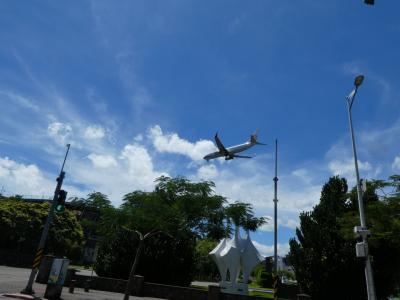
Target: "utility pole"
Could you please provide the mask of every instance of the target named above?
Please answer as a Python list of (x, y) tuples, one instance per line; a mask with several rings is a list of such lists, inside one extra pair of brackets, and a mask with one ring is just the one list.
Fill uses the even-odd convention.
[(355, 138), (352, 121), (352, 116), (351, 112), (352, 106), (354, 101), (359, 87), (363, 83), (364, 76), (360, 75), (355, 78), (355, 83), (354, 81), (355, 88), (347, 98), (348, 109), (348, 113), (352, 146), (355, 168), (356, 177), (357, 183), (356, 185), (360, 219), (361, 226), (356, 226), (354, 230), (358, 237), (362, 237), (362, 242), (356, 244), (356, 256), (359, 257), (364, 258), (365, 262), (365, 274), (368, 300), (376, 300), (375, 288), (371, 263), (371, 256), (369, 255), (369, 251), (367, 238), (370, 233), (366, 225), (366, 220), (364, 210), (363, 197), (360, 177), (359, 174), (358, 162), (356, 149)]
[(278, 150), (278, 141), (276, 138), (275, 143), (275, 177), (273, 178), (274, 184), (274, 200), (273, 198), (274, 206), (274, 270), (275, 274), (277, 274), (278, 266), (277, 243), (277, 201), (278, 203), (277, 194), (277, 181), (278, 183), (277, 170)]
[(132, 265), (130, 273), (126, 287), (124, 295), (123, 300), (129, 300), (129, 297), (132, 292), (134, 281), (136, 271), (142, 251), (143, 251), (144, 243), (145, 240), (157, 234), (163, 233), (170, 237), (173, 237), (168, 234), (154, 229), (149, 232), (143, 236), (143, 235), (140, 231), (135, 231), (138, 236), (139, 240), (139, 242), (134, 261), (133, 265)]
[(56, 180), (57, 183), (51, 207), (43, 229), (41, 237), (34, 260), (32, 265), (32, 269), (30, 275), (27, 285), (24, 290), (21, 291), (21, 293), (30, 295), (34, 294), (34, 290), (32, 288), (33, 282), (37, 273), (39, 267), (44, 253), (44, 249), (52, 219), (53, 219), (54, 211), (58, 203), (58, 199), (65, 174), (63, 170), (67, 157), (70, 148), (70, 144), (68, 144), (67, 149), (60, 173)]

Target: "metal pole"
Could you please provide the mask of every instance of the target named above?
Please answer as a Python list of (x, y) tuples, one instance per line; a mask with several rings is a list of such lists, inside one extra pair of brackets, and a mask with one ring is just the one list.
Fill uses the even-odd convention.
[(276, 138), (275, 143), (275, 177), (273, 178), (274, 184), (274, 235), (274, 273), (277, 274), (278, 267), (277, 246), (277, 201), (278, 203), (277, 194), (277, 181), (278, 183), (277, 170), (278, 150), (278, 142)]
[(35, 293), (32, 288), (33, 282), (37, 273), (41, 261), (44, 253), (44, 249), (51, 222), (53, 218), (55, 208), (57, 204), (58, 195), (61, 189), (61, 188), (65, 174), (63, 170), (66, 159), (70, 148), (70, 143), (66, 146), (68, 147), (64, 160), (59, 177), (55, 180), (57, 180), (57, 185), (55, 190), (51, 207), (47, 218), (44, 227), (36, 254), (33, 263), (32, 268), (27, 285), (20, 293), (27, 294), (31, 295)]
[[(352, 143), (353, 154), (355, 167), (357, 184), (356, 183), (359, 209), (360, 218), (361, 226), (363, 230), (367, 230), (364, 209), (361, 185), (358, 166), (358, 162), (356, 149), (354, 132), (352, 122), (352, 116), (351, 112), (352, 104), (353, 103), (358, 90), (358, 86), (356, 86), (354, 94), (351, 103), (347, 100), (348, 106), (348, 112)], [(371, 256), (369, 255), (367, 237), (364, 233), (362, 236), (364, 245), (366, 251), (365, 272), (368, 300), (376, 300), (376, 296), (375, 292), (373, 276), (371, 262)]]

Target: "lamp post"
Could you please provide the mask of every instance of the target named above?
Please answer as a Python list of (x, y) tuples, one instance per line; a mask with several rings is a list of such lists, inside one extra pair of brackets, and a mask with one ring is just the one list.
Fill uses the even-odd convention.
[(276, 138), (275, 143), (275, 177), (273, 178), (274, 184), (274, 200), (273, 198), (274, 206), (274, 270), (275, 276), (277, 276), (278, 266), (277, 244), (277, 201), (278, 203), (277, 195), (277, 184), (278, 180), (277, 173), (277, 169), (278, 149), (278, 141)]
[(359, 210), (361, 226), (357, 226), (353, 229), (357, 235), (362, 238), (362, 242), (356, 244), (356, 253), (357, 257), (365, 258), (365, 272), (368, 300), (376, 300), (376, 296), (375, 292), (373, 276), (371, 264), (371, 256), (369, 255), (368, 248), (367, 236), (369, 235), (369, 231), (366, 226), (366, 222), (365, 218), (361, 183), (359, 173), (357, 156), (354, 133), (352, 122), (352, 116), (351, 111), (353, 103), (359, 87), (362, 83), (364, 79), (364, 75), (360, 75), (356, 77), (354, 82), (355, 88), (350, 94), (347, 98), (348, 109), (348, 113), (350, 128), (354, 161), (355, 167), (356, 176), (357, 184), (357, 193)]

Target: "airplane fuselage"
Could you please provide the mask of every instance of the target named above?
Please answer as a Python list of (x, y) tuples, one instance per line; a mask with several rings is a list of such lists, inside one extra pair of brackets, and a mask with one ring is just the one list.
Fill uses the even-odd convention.
[(234, 146), (233, 146), (226, 148), (225, 147), (221, 141), (218, 136), (218, 133), (215, 134), (215, 142), (217, 147), (219, 151), (211, 153), (205, 156), (204, 155), (204, 159), (208, 161), (219, 157), (224, 157), (226, 161), (231, 159), (238, 158), (252, 158), (251, 156), (239, 155), (237, 153), (244, 151), (248, 149), (257, 144), (260, 145), (266, 145), (257, 141), (257, 134), (258, 130), (256, 130), (256, 132), (250, 136), (250, 137), (249, 141), (245, 142), (245, 143)]
[[(235, 154), (246, 150), (250, 148), (256, 144), (249, 142), (247, 142), (242, 144), (233, 146), (226, 148), (227, 151), (231, 154)], [(222, 153), (219, 151), (217, 151), (205, 156), (204, 159), (208, 160), (213, 159), (220, 157), (225, 157), (226, 160), (232, 159), (234, 157), (226, 156)]]

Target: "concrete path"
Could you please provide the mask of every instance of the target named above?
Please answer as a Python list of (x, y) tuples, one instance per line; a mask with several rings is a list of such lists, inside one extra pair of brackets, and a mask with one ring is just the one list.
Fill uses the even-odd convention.
[[(0, 266), (0, 295), (0, 299), (16, 299), (8, 296), (4, 296), (4, 294), (16, 294), (26, 287), (30, 272), (30, 269), (6, 267), (7, 266)], [(65, 300), (123, 300), (123, 294), (100, 291), (90, 290), (90, 292), (86, 292), (81, 288), (76, 288), (73, 294), (69, 294), (68, 288), (63, 288), (63, 290), (61, 298)], [(33, 288), (35, 292), (35, 296), (40, 299), (44, 296), (46, 285), (34, 283)], [(130, 296), (130, 300), (160, 300), (159, 298), (139, 297)]]

